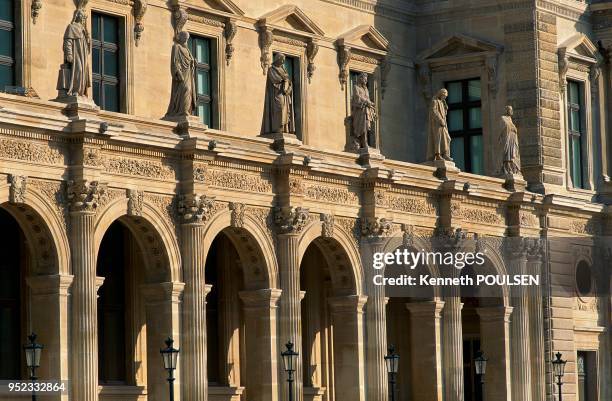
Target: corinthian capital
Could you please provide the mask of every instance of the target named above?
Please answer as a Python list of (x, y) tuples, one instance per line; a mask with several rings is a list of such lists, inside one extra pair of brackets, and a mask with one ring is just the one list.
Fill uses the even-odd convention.
[(210, 218), (213, 210), (214, 202), (214, 198), (196, 194), (189, 194), (187, 195), (180, 195), (178, 203), (178, 212), (184, 223), (204, 223)]
[(309, 209), (301, 207), (283, 208), (277, 207), (275, 210), (275, 222), (281, 234), (296, 233), (300, 233), (307, 224), (309, 217)]
[(390, 219), (382, 218), (361, 218), (361, 233), (362, 237), (367, 237), (384, 236), (388, 234), (391, 230), (392, 226), (392, 222)]
[(100, 183), (98, 181), (76, 180), (69, 180), (67, 187), (67, 197), (69, 204), (69, 208), (71, 212), (96, 212), (100, 204), (100, 199), (106, 192), (106, 184)]

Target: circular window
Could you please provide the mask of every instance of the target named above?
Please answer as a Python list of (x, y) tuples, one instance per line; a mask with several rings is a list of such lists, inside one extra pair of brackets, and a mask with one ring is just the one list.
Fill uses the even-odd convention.
[(576, 285), (579, 295), (583, 296), (587, 296), (591, 294), (593, 285), (591, 268), (587, 262), (581, 261), (578, 265), (576, 269)]

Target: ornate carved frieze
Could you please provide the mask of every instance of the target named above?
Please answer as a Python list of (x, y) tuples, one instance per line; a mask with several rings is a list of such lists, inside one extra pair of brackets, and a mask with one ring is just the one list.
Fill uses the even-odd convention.
[(310, 218), (310, 214), (308, 208), (298, 207), (284, 208), (278, 207), (275, 210), (274, 220), (280, 234), (295, 233), (300, 233), (305, 228), (308, 223)]
[(146, 160), (123, 157), (109, 157), (104, 160), (102, 164), (106, 172), (113, 173), (130, 175), (163, 180), (171, 180), (175, 178), (175, 171), (169, 166), (164, 164), (160, 161), (154, 160)]
[(103, 165), (103, 159), (101, 150), (98, 148), (88, 147), (84, 149), (83, 160), (83, 165), (89, 167), (98, 167)]
[(361, 232), (361, 236), (364, 237), (387, 236), (391, 231), (392, 229), (392, 220), (385, 218), (360, 218)]
[(138, 217), (142, 216), (144, 192), (138, 190), (132, 189), (128, 189), (127, 192), (128, 203), (127, 206), (127, 212), (128, 216)]
[(355, 205), (359, 204), (359, 198), (358, 194), (345, 187), (339, 187), (325, 186), (317, 184), (306, 186), (305, 195), (308, 198), (321, 201), (346, 205)]
[(209, 166), (205, 163), (199, 163), (195, 162), (193, 165), (193, 180), (197, 182), (205, 182), (206, 180), (206, 176), (207, 166)]
[(291, 176), (290, 175), (288, 185), (289, 183), (289, 190), (290, 194), (297, 195), (304, 195), (304, 182), (302, 177), (295, 177)]
[(209, 220), (213, 213), (214, 205), (215, 201), (214, 198), (196, 194), (190, 194), (186, 195), (180, 195), (178, 202), (178, 213), (184, 223), (203, 223)]
[(570, 221), (570, 232), (586, 235), (597, 235), (598, 231), (597, 222), (594, 220), (574, 219)]
[(271, 183), (258, 176), (252, 174), (248, 174), (240, 172), (226, 171), (212, 169), (208, 171), (207, 175), (210, 185), (223, 188), (227, 188), (251, 192), (268, 193), (272, 191), (272, 187)]
[(436, 216), (436, 209), (434, 204), (429, 200), (424, 198), (420, 198), (390, 195), (389, 198), (389, 207), (393, 210), (404, 212), (412, 213), (421, 215)]
[(504, 217), (495, 211), (488, 210), (480, 208), (469, 208), (465, 207), (461, 209), (462, 217), (465, 221), (474, 222), (495, 225), (504, 225), (505, 221)]
[(237, 228), (242, 228), (244, 224), (245, 206), (243, 203), (233, 202), (229, 202), (229, 208), (231, 211), (231, 226)]
[(538, 217), (531, 212), (522, 210), (520, 211), (519, 212), (519, 221), (521, 226), (526, 227), (532, 227), (536, 228), (539, 227), (539, 221)]
[(106, 193), (107, 185), (97, 181), (75, 180), (69, 180), (67, 187), (67, 199), (69, 203), (69, 210), (73, 212), (96, 212), (100, 205), (101, 198)]
[(334, 233), (335, 218), (334, 215), (330, 214), (321, 214), (320, 217), (322, 224), (322, 236), (325, 237), (333, 237)]
[(9, 190), (9, 202), (14, 204), (17, 203), (25, 203), (26, 198), (27, 182), (27, 176), (15, 175), (11, 174), (8, 176)]
[(60, 151), (50, 146), (50, 144), (40, 144), (21, 140), (7, 139), (0, 139), (0, 158), (4, 158), (28, 161), (33, 162), (54, 165), (59, 165), (64, 163), (64, 157)]

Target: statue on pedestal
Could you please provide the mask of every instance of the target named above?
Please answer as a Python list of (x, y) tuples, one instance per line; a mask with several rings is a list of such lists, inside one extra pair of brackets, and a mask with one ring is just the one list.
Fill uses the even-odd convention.
[(450, 147), (451, 139), (447, 125), (447, 117), (448, 107), (445, 100), (448, 96), (448, 91), (442, 88), (432, 99), (429, 115), (428, 151), (427, 156), (429, 161), (442, 160), (452, 161), (450, 154)]
[(370, 96), (368, 88), (368, 76), (364, 73), (360, 73), (353, 87), (351, 102), (351, 138), (353, 142), (353, 147), (358, 150), (368, 148), (368, 134), (372, 129), (373, 122), (377, 119), (375, 103), (370, 100)]
[(70, 96), (81, 97), (87, 97), (88, 93), (88, 89), (91, 85), (89, 62), (90, 46), (90, 38), (85, 26), (86, 17), (85, 12), (81, 9), (77, 9), (74, 14), (72, 21), (66, 29), (63, 40), (63, 47), (65, 63), (61, 66), (58, 79), (57, 88), (60, 97)]
[(172, 48), (171, 61), (172, 84), (169, 104), (165, 119), (174, 120), (191, 116), (196, 107), (196, 100), (195, 67), (196, 63), (187, 45), (189, 37), (189, 33), (185, 31), (180, 31), (177, 36), (174, 44)]
[(518, 131), (512, 120), (513, 112), (512, 106), (506, 106), (505, 111), (505, 115), (501, 116), (500, 127), (499, 144), (503, 152), (503, 157), (501, 169), (501, 175), (511, 175), (520, 174), (521, 165), (520, 158), (518, 135)]
[(267, 134), (295, 134), (295, 120), (293, 100), (293, 92), (292, 81), (284, 65), (285, 60), (285, 56), (280, 53), (275, 54), (273, 62), (267, 73), (267, 78), (265, 96), (264, 113), (261, 131), (262, 135)]

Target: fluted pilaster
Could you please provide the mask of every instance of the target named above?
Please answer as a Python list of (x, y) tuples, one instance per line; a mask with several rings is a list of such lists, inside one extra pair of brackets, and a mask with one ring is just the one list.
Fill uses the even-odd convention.
[(183, 401), (206, 401), (208, 397), (206, 318), (206, 296), (210, 290), (210, 286), (205, 285), (205, 249), (202, 240), (204, 236), (204, 226), (200, 223), (190, 223), (182, 225), (182, 255), (185, 283), (183, 302), (184, 319), (183, 324), (183, 332), (181, 356), (183, 363)]
[(542, 262), (539, 252), (534, 254), (529, 255), (527, 261), (527, 274), (540, 275), (540, 285), (529, 287), (528, 295), (529, 301), (529, 313), (530, 333), (529, 338), (531, 350), (530, 349), (532, 376), (532, 401), (546, 401), (546, 382), (545, 359), (544, 330), (543, 301), (542, 287), (543, 283)]
[(79, 211), (71, 214), (71, 256), (74, 279), (72, 287), (72, 373), (72, 398), (81, 401), (98, 401), (98, 354), (97, 303), (96, 265), (94, 235), (95, 213), (87, 211)]
[[(302, 297), (300, 291), (300, 266), (298, 246), (298, 234), (291, 233), (278, 235), (279, 242), (278, 255), (282, 295), (280, 301), (281, 310), (280, 327), (281, 336), (280, 341), (281, 351), (285, 351), (285, 345), (287, 341), (291, 341), (294, 345), (294, 351), (299, 353), (294, 376), (294, 401), (302, 401), (303, 397), (303, 384), (301, 322), (301, 307), (300, 305)], [(283, 390), (283, 400), (288, 400), (288, 395), (287, 386), (282, 386)]]
[[(449, 293), (445, 300), (443, 311), (443, 348), (444, 388), (444, 401), (464, 401), (464, 395), (463, 352), (462, 313), (463, 304), (461, 300), (458, 287), (454, 286), (449, 289)], [(459, 277), (459, 270), (447, 266), (447, 270), (452, 277)]]

